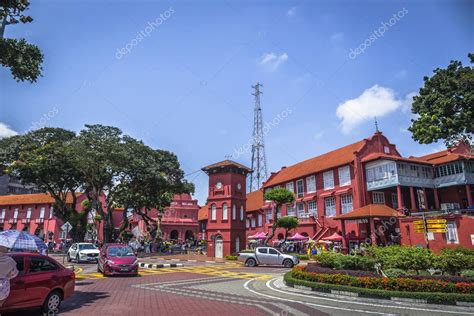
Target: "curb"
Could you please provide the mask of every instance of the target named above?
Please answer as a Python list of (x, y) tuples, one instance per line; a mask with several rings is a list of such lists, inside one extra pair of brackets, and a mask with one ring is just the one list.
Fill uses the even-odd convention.
[(166, 268), (170, 268), (183, 267), (184, 265), (179, 263), (163, 264), (155, 264), (139, 262), (139, 266), (140, 268), (155, 269)]

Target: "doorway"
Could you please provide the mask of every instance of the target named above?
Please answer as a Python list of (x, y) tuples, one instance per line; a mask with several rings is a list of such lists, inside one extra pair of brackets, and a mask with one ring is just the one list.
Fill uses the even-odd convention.
[(215, 240), (215, 257), (218, 258), (223, 258), (223, 241), (221, 236), (217, 236)]

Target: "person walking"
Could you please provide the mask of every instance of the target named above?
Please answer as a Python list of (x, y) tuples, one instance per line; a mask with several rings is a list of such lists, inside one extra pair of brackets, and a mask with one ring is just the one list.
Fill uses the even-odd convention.
[(6, 254), (8, 249), (4, 246), (0, 246), (0, 308), (8, 297), (10, 293), (10, 280), (18, 275), (18, 271), (16, 266), (16, 262), (10, 257)]

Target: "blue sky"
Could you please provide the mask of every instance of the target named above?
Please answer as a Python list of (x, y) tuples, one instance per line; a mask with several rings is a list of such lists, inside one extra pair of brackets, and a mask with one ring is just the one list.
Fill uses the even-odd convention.
[(34, 19), (32, 24), (9, 26), (4, 36), (15, 38), (23, 37), (39, 46), (45, 55), (44, 75), (36, 84), (16, 83), (7, 69), (0, 69), (0, 136), (48, 125), (79, 131), (87, 122), (112, 125), (156, 148), (171, 150), (177, 154), (185, 171), (196, 185), (196, 196), (203, 205), (207, 194), (207, 175), (195, 171), (208, 164), (222, 160), (233, 153), (235, 160), (250, 166), (251, 153), (235, 154), (236, 150), (248, 143), (252, 132), (254, 103), (251, 86), (257, 82), (263, 83), (262, 104), (265, 122), (274, 122), (265, 137), (269, 170), (273, 171), (369, 136), (374, 132), (373, 116), (377, 116), (380, 128), (404, 155), (419, 155), (441, 149), (441, 144), (417, 145), (406, 130), (410, 120), (410, 98), (422, 85), (424, 77), (437, 67), (445, 67), (453, 58), (467, 63), (467, 53), (473, 51), (474, 1), (292, 1), (56, 1), (32, 1), (30, 12)]

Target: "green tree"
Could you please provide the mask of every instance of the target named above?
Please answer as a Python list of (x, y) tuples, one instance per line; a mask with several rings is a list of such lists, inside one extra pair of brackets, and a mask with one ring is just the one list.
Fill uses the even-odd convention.
[(5, 153), (0, 160), (8, 174), (20, 178), (23, 183), (34, 183), (40, 191), (50, 194), (54, 199), (54, 214), (63, 221), (69, 221), (73, 227), (71, 234), (75, 240), (81, 240), (84, 236), (87, 219), (87, 212), (76, 212), (77, 200), (77, 194), (82, 182), (81, 176), (75, 163), (75, 151), (72, 146), (76, 133), (60, 128), (44, 128), (19, 136), (15, 136), (0, 140), (0, 149)]
[(297, 228), (299, 224), (299, 222), (297, 218), (292, 216), (285, 216), (278, 219), (276, 227), (285, 229), (285, 231), (284, 242), (285, 242), (288, 236), (289, 232), (290, 231)]
[(29, 43), (24, 39), (4, 39), (5, 26), (20, 23), (29, 23), (33, 21), (32, 17), (24, 14), (29, 6), (29, 0), (0, 0), (0, 65), (10, 68), (13, 78), (19, 81), (24, 81), (35, 82), (41, 74), (42, 70), (43, 55), (38, 47)]
[(272, 201), (275, 205), (275, 209), (273, 212), (273, 219), (272, 230), (270, 234), (266, 238), (264, 243), (267, 245), (270, 240), (274, 237), (278, 222), (277, 212), (283, 204), (292, 203), (295, 201), (295, 197), (293, 193), (289, 191), (284, 188), (276, 188), (272, 189), (265, 193), (265, 200)]
[(437, 268), (441, 269), (444, 273), (448, 273), (452, 275), (458, 275), (462, 270), (469, 269), (474, 269), (474, 252), (473, 250), (461, 247), (454, 248), (447, 248), (442, 250), (440, 254), (436, 259), (435, 264)]
[[(443, 139), (446, 145), (450, 146), (458, 141), (463, 140), (469, 142), (472, 138), (474, 130), (474, 68), (469, 66), (464, 67), (460, 61), (452, 61), (446, 69), (435, 68), (433, 77), (424, 76), (424, 85), (419, 91), (419, 95), (413, 97), (412, 112), (418, 115), (417, 119), (413, 119), (409, 129), (412, 133), (413, 139), (423, 144), (428, 144)], [(474, 54), (469, 54), (470, 62), (474, 63)]]

